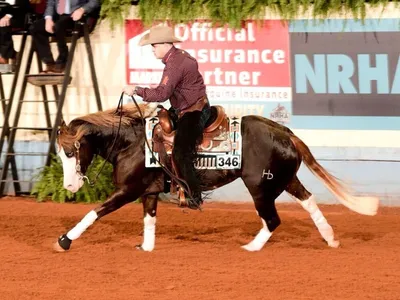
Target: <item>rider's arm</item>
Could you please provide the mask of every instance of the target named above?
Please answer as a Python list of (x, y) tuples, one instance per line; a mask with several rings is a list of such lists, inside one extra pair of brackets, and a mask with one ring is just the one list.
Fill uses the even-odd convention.
[(136, 87), (135, 91), (137, 95), (141, 96), (143, 99), (143, 101), (150, 102), (163, 102), (169, 99), (173, 93), (174, 90), (181, 80), (182, 80), (183, 76), (181, 69), (183, 68), (176, 68), (174, 65), (176, 64), (172, 64), (167, 66), (164, 70), (162, 78), (160, 83), (158, 87), (154, 88), (148, 88)]

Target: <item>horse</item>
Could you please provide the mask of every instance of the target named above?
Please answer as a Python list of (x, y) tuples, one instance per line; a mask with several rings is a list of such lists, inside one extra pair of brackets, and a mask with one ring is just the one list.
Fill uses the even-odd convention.
[[(149, 103), (135, 104), (131, 103), (118, 110), (112, 109), (89, 114), (73, 119), (68, 125), (63, 121), (59, 128), (57, 138), (57, 152), (62, 162), (64, 188), (74, 193), (82, 187), (87, 169), (95, 155), (99, 155), (108, 161), (113, 165), (113, 179), (117, 189), (106, 201), (87, 213), (82, 220), (66, 233), (60, 235), (53, 247), (56, 251), (63, 252), (69, 250), (73, 241), (80, 237), (83, 232), (96, 221), (127, 204), (141, 198), (143, 206), (144, 233), (142, 243), (135, 247), (143, 251), (154, 251), (158, 195), (164, 192), (168, 176), (163, 168), (147, 168), (145, 162), (145, 126), (143, 120), (158, 114), (156, 105)], [(376, 197), (352, 195), (337, 178), (332, 175), (317, 162), (307, 145), (288, 128), (269, 119), (255, 115), (246, 115), (241, 118), (242, 150), (242, 163), (239, 169), (223, 170), (207, 169), (202, 171), (201, 176), (204, 191), (210, 191), (241, 178), (253, 199), (256, 211), (261, 220), (261, 229), (249, 243), (241, 246), (246, 251), (260, 251), (281, 223), (275, 204), (276, 198), (285, 191), (308, 212), (318, 231), (329, 247), (337, 248), (341, 244), (335, 237), (332, 228), (317, 205), (314, 195), (305, 188), (296, 175), (302, 162), (316, 175), (344, 206), (360, 214), (374, 216), (377, 212), (380, 200)]]

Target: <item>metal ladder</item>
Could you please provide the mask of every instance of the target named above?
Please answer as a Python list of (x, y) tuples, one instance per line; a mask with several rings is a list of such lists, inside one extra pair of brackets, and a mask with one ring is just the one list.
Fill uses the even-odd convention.
[[(24, 28), (21, 28), (12, 30), (12, 36), (22, 36), (22, 42), (21, 40), (20, 50), (17, 55), (16, 60), (15, 69), (13, 70), (11, 69), (11, 65), (7, 66), (9, 70), (6, 70), (6, 72), (0, 72), (0, 100), (3, 113), (4, 119), (3, 123), (1, 127), (0, 150), (1, 155), (6, 138), (9, 138), (9, 117), (11, 110), (11, 105), (15, 96), (16, 89), (26, 45), (27, 38), (29, 34), (29, 29), (31, 19), (31, 15), (29, 15), (26, 20)], [(20, 186), (17, 169), (16, 165), (15, 156), (11, 156), (9, 159), (9, 163), (11, 164), (12, 181), (14, 186), (14, 190), (20, 190)], [(13, 76), (11, 85), (9, 98), (6, 98), (3, 81), (3, 75)], [(0, 168), (2, 171), (4, 168), (4, 163)], [(14, 152), (12, 145), (10, 149)]]
[[(33, 76), (40, 79), (41, 75), (31, 75), (29, 74), (35, 49), (33, 42), (31, 45), (26, 66), (23, 83), (22, 84), (20, 97), (12, 126), (8, 126), (13, 101), (12, 97), (6, 107), (3, 128), (0, 139), (0, 154), (6, 137), (8, 137), (8, 142), (7, 149), (5, 153), (5, 160), (0, 175), (0, 197), (4, 195), (6, 183), (11, 181), (7, 177), (10, 164), (13, 175), (13, 179), (15, 195), (22, 193), (19, 183), (24, 181), (18, 179), (18, 175), (14, 157), (17, 155), (34, 156), (46, 156), (46, 166), (49, 166), (51, 162), (51, 156), (55, 151), (55, 144), (58, 130), (62, 117), (62, 111), (65, 100), (67, 88), (71, 79), (70, 75), (74, 55), (78, 39), (79, 39), (82, 32), (87, 51), (92, 81), (98, 110), (102, 110), (100, 94), (95, 70), (92, 50), (90, 40), (90, 31), (87, 19), (75, 22), (75, 25), (70, 34), (70, 41), (69, 54), (64, 74), (59, 77), (62, 82), (61, 93), (59, 93), (57, 84), (44, 82), (35, 85), (40, 86), (42, 92), (43, 100), (25, 100), (24, 98), (27, 85), (31, 80)], [(47, 152), (21, 152), (19, 153), (14, 151), (14, 146), (17, 130), (30, 130), (47, 131), (49, 139), (49, 146)], [(47, 127), (34, 127), (18, 126), (23, 104), (27, 102), (43, 102)], [(50, 102), (55, 102), (57, 107), (55, 119), (51, 122), (49, 106)], [(48, 100), (45, 85), (52, 85), (56, 100)], [(40, 73), (42, 70), (42, 66), (38, 57), (38, 67)], [(41, 77), (49, 77), (47, 74)], [(27, 181), (32, 183), (32, 180)]]

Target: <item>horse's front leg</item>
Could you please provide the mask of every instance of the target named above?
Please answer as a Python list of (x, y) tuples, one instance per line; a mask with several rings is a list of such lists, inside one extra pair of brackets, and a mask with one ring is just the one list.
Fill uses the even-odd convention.
[(140, 250), (149, 251), (149, 252), (153, 250), (155, 246), (155, 238), (156, 220), (157, 204), (158, 198), (158, 194), (154, 194), (150, 195), (142, 196), (143, 206), (144, 220), (143, 243), (135, 247)]
[(119, 190), (114, 193), (108, 200), (91, 211), (77, 224), (67, 233), (60, 236), (58, 240), (54, 245), (54, 250), (61, 252), (69, 250), (71, 245), (72, 241), (80, 237), (83, 232), (97, 220), (127, 204), (137, 199), (137, 196), (131, 193), (129, 193), (123, 190)]

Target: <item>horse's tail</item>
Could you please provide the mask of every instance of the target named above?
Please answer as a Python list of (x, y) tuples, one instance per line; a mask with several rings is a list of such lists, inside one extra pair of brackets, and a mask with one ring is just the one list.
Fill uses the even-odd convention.
[(379, 199), (375, 197), (362, 197), (352, 196), (339, 181), (319, 164), (314, 157), (308, 147), (301, 139), (294, 135), (291, 135), (290, 139), (294, 144), (296, 148), (299, 152), (304, 162), (311, 172), (319, 178), (325, 185), (339, 200), (343, 205), (356, 212), (361, 214), (368, 215), (376, 215), (378, 209), (379, 203)]

